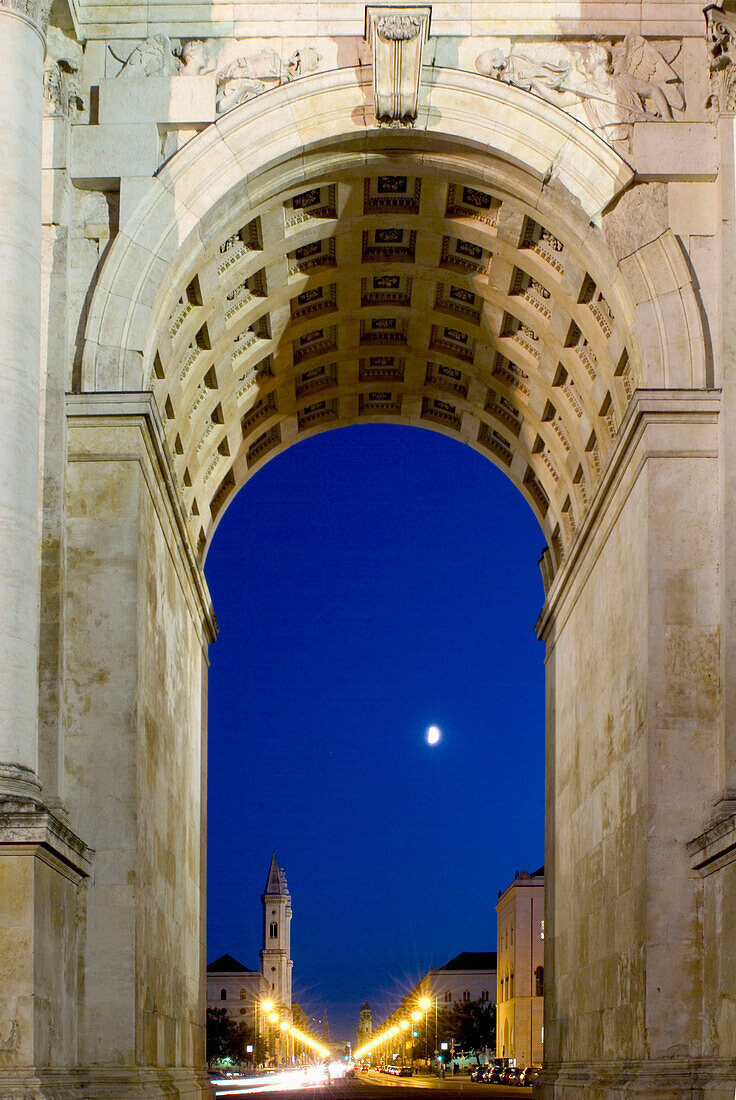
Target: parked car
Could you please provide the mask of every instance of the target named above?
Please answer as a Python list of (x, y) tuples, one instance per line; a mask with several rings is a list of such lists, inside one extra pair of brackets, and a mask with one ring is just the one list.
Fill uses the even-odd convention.
[(503, 1072), (501, 1079), (501, 1083), (512, 1085), (517, 1085), (521, 1083), (521, 1077), (523, 1070), (519, 1067), (508, 1067)]
[(524, 1069), (521, 1084), (526, 1085), (530, 1085), (537, 1080), (541, 1071), (541, 1067), (537, 1066), (531, 1066)]
[(399, 1067), (399, 1076), (407, 1077), (411, 1077), (413, 1074), (413, 1068), (407, 1064), (403, 1066)]
[(470, 1077), (471, 1081), (478, 1082), (485, 1080), (485, 1075), (488, 1068), (486, 1065), (477, 1065), (470, 1071)]

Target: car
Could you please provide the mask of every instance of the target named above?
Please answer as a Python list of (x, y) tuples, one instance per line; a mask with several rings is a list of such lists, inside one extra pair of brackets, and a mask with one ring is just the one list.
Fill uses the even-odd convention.
[(500, 1083), (513, 1085), (519, 1083), (519, 1078), (521, 1073), (521, 1069), (517, 1067), (508, 1067), (503, 1070), (500, 1080)]
[(537, 1080), (541, 1071), (541, 1067), (537, 1066), (532, 1066), (524, 1068), (522, 1079), (520, 1083), (524, 1085), (530, 1085)]
[(487, 1068), (487, 1065), (476, 1065), (470, 1072), (470, 1077), (471, 1081), (478, 1082), (485, 1080), (485, 1076)]
[(413, 1067), (406, 1065), (399, 1067), (397, 1075), (404, 1077), (409, 1077), (413, 1076)]

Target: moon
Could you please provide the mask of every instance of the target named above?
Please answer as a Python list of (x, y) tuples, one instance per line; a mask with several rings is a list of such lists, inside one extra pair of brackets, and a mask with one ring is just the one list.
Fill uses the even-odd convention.
[(441, 736), (441, 731), (439, 727), (435, 725), (428, 726), (426, 733), (426, 739), (428, 744), (433, 746), (439, 743)]

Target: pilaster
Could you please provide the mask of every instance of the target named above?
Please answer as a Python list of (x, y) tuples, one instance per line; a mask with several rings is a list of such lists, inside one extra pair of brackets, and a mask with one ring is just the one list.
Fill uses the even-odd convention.
[(708, 950), (702, 928), (714, 919), (692, 864), (691, 840), (706, 826), (719, 793), (718, 762), (720, 731), (719, 677), (721, 616), (718, 594), (720, 535), (718, 392), (711, 391), (636, 391), (620, 430), (615, 451), (568, 558), (553, 584), (537, 629), (547, 644), (548, 739), (547, 754), (546, 897), (545, 1071), (537, 1087), (547, 1100), (592, 1100), (637, 1094), (664, 1100), (686, 1100), (702, 1087), (709, 1097), (730, 1098), (736, 1084), (734, 1036), (709, 999)]
[(0, 1095), (10, 1100), (53, 1095), (58, 1100), (79, 1096), (76, 1068), (79, 1017), (79, 962), (84, 936), (85, 884), (91, 874), (93, 852), (51, 812), (29, 809), (26, 798), (15, 803), (6, 799), (0, 806), (0, 1062)]
[(86, 1067), (85, 1098), (200, 1094), (207, 1091), (204, 1063), (204, 1004), (205, 930), (202, 910), (206, 824), (206, 651), (217, 630), (204, 578), (190, 545), (158, 413), (150, 393), (71, 395), (68, 399), (68, 463), (65, 500), (65, 693), (67, 781), (66, 800), (69, 818), (95, 848), (95, 875), (87, 893), (80, 1062)]

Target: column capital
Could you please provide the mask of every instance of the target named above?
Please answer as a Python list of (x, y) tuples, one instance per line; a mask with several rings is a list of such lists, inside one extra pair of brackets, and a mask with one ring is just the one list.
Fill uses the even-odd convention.
[(48, 25), (51, 4), (51, 0), (0, 0), (0, 16), (5, 14), (19, 17), (29, 23), (39, 34), (44, 41)]
[(716, 104), (720, 114), (733, 114), (736, 110), (736, 15), (723, 10), (719, 5), (712, 3), (703, 8), (706, 21), (706, 38), (710, 59), (711, 94), (710, 102)]

